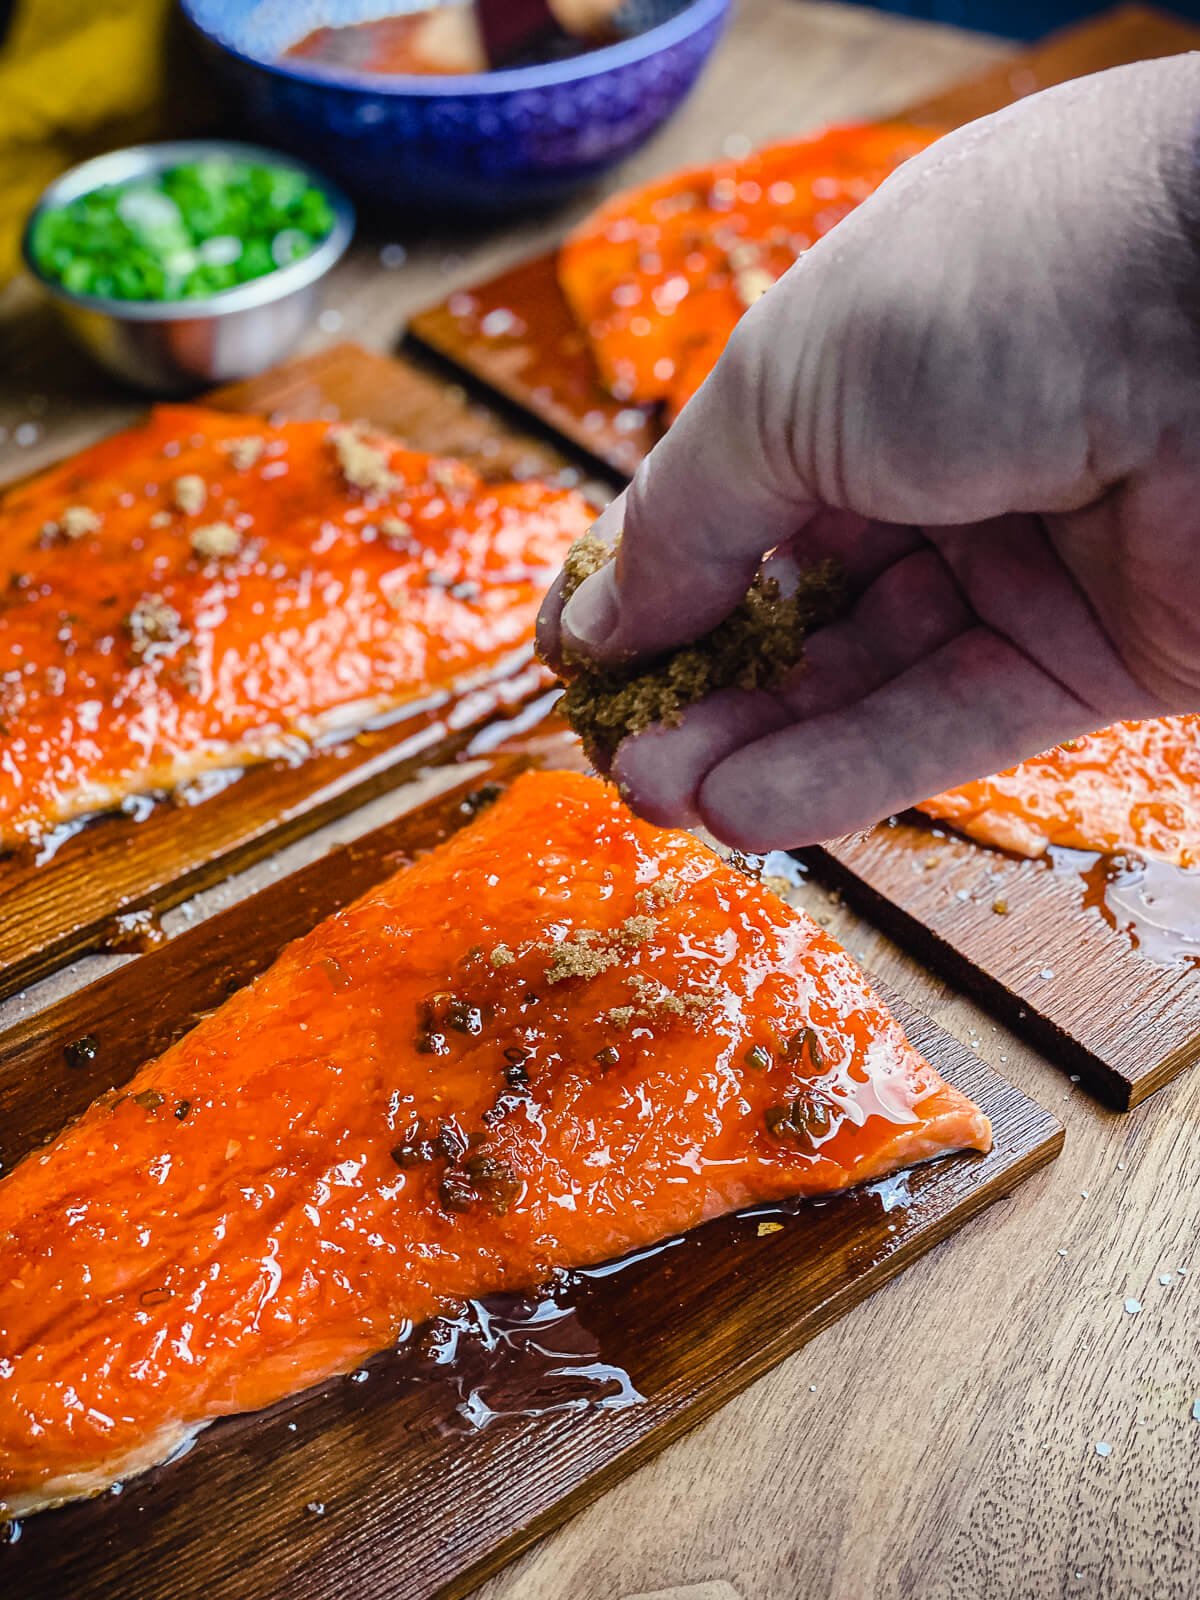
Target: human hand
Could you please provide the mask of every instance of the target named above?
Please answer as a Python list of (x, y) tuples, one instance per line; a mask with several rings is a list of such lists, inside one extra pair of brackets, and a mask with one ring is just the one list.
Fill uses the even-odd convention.
[(544, 605), (538, 640), (551, 661), (565, 648), (603, 663), (655, 655), (704, 633), (733, 608), (768, 550), (804, 566), (829, 555), (843, 563), (855, 597), (847, 616), (809, 637), (806, 666), (776, 692), (726, 690), (688, 709), (679, 728), (653, 728), (621, 744), (613, 769), (635, 809), (663, 824), (705, 823), (723, 841), (753, 850), (799, 845), (851, 831), (938, 792), (1116, 720), (1200, 708), (1200, 54), (1117, 69), (1049, 91), (949, 136), (910, 162), (814, 248), (746, 315), (714, 373), (596, 528), (610, 542), (623, 529), (618, 558), (562, 606), (560, 582)]

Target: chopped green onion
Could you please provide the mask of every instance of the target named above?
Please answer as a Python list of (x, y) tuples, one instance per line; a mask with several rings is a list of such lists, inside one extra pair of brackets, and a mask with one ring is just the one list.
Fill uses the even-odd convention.
[(333, 230), (334, 212), (327, 196), (298, 170), (214, 157), (179, 165), (154, 176), (98, 189), (38, 216), (30, 240), (32, 258), (46, 278), (75, 293), (126, 300), (171, 301), (205, 297), (265, 275), (307, 257)]

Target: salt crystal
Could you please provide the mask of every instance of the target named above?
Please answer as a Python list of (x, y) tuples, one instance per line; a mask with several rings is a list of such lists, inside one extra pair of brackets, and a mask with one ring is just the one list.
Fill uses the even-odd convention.
[(1139, 1313), (1142, 1309), (1142, 1303), (1135, 1298), (1129, 1297), (1124, 1300), (1124, 1309), (1127, 1314), (1132, 1315)]
[[(816, 1392), (817, 1388), (816, 1384), (810, 1384), (809, 1388), (811, 1392)], [(1200, 1402), (1197, 1403), (1200, 1404)]]
[(323, 1502), (317, 1501), (313, 1501), (306, 1504), (306, 1510), (315, 1515), (323, 1515), (325, 1511), (325, 1506)]
[(1161, 1286), (1170, 1286), (1174, 1280), (1171, 1274), (1159, 1274), (1158, 1281)]
[(297, 1431), (298, 1424), (294, 1422), (290, 1422), (286, 1425), (289, 1431)]
[(31, 446), (37, 442), (41, 431), (36, 423), (26, 422), (18, 425), (14, 431), (13, 436), (14, 442), (22, 448)]
[(1191, 1413), (1193, 1420), (1200, 1421), (1200, 1399), (1198, 1399), (1193, 1402)]
[(1080, 1080), (1080, 1074), (1071, 1074), (1069, 1075), (1071, 1083), (1078, 1083)]
[(1054, 969), (1046, 967), (1039, 971), (1037, 975), (1041, 980), (1048, 981), (1054, 977)]
[(514, 330), (517, 320), (512, 312), (505, 308), (497, 308), (483, 316), (480, 325), (481, 330), (486, 337), (500, 337), (510, 333)]
[(1096, 1442), (1095, 1449), (1097, 1455), (1106, 1458), (1110, 1456), (1112, 1451), (1112, 1447), (1110, 1443), (1104, 1441)]
[(1080, 1191), (1081, 1197), (1085, 1199), (1089, 1198), (1089, 1191)]
[(1060, 1247), (1057, 1252), (1058, 1256), (1065, 1258), (1068, 1253), (1066, 1247)]

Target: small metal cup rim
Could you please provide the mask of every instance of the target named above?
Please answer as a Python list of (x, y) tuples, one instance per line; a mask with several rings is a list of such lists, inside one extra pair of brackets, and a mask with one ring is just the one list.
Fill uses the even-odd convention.
[[(129, 322), (176, 322), (218, 318), (267, 306), (311, 285), (327, 273), (343, 255), (354, 235), (355, 209), (344, 192), (307, 162), (252, 144), (229, 140), (203, 139), (140, 144), (109, 152), (72, 167), (49, 184), (33, 208), (23, 230), (21, 249), (26, 268), (51, 296), (73, 306)], [(326, 195), (334, 211), (334, 227), (307, 257), (253, 280), (202, 298), (167, 301), (138, 301), (73, 292), (45, 274), (32, 256), (32, 235), (38, 219), (45, 213), (109, 183), (120, 183), (216, 154), (301, 172)]]

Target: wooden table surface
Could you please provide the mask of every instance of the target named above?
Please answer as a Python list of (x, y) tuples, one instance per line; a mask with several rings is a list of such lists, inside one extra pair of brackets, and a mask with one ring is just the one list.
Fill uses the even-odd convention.
[[(1067, 1123), (1067, 1149), (1056, 1164), (956, 1236), (478, 1592), (481, 1600), (994, 1600), (1064, 1595), (1182, 1600), (1200, 1593), (1200, 1419), (1200, 1246), (1195, 1245), (1200, 1162), (1200, 1075), (1187, 1076), (1126, 1117), (1102, 1111), (1063, 1076), (814, 887), (804, 899), (861, 960)], [(678, 119), (620, 174), (624, 182), (827, 120), (881, 114), (1002, 58), (1006, 46), (977, 36), (905, 22), (863, 9), (780, 0), (742, 0), (732, 31), (705, 81)], [(411, 311), (548, 243), (590, 203), (586, 197), (562, 213), (489, 233), (365, 237), (340, 271), (316, 342), (348, 337), (389, 349)], [(136, 415), (138, 401), (119, 396), (68, 347), (26, 285), (0, 293), (0, 478), (16, 476)], [(183, 926), (387, 815), (386, 798), (170, 915), (168, 928)], [(122, 957), (94, 957), (0, 1008), (0, 1024), (97, 975)]]

